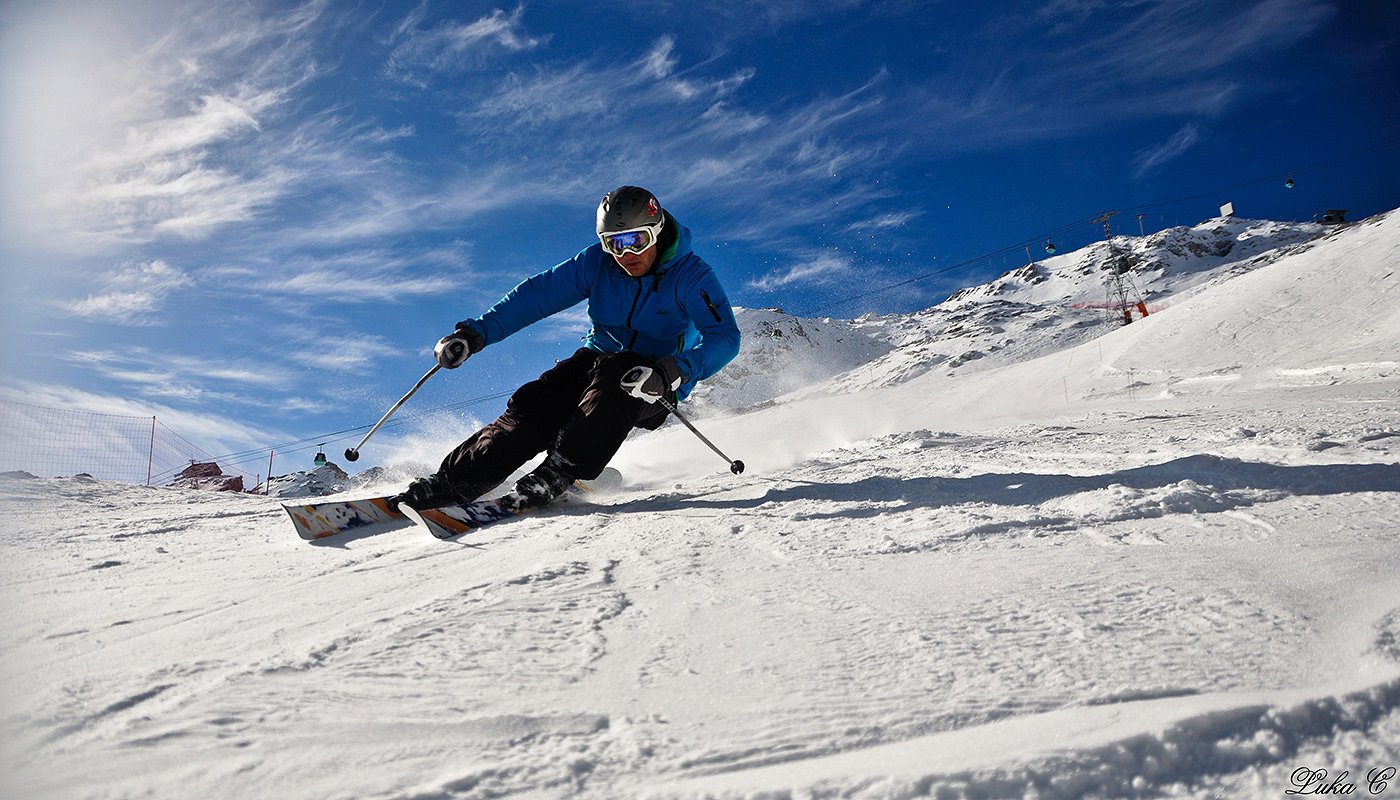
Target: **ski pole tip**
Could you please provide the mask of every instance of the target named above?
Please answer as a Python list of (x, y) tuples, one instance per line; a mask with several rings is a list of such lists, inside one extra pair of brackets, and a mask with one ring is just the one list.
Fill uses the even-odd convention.
[(348, 448), (344, 454), (346, 460), (353, 462), (357, 461), (359, 457), (358, 449), (353, 448)]
[(735, 459), (730, 466), (731, 472), (736, 475), (740, 474), (744, 472), (745, 466), (743, 462)]

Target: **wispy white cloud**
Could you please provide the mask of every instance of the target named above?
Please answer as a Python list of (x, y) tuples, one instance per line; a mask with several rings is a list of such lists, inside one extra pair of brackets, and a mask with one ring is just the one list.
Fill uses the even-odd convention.
[(532, 37), (523, 32), (522, 18), (524, 7), (519, 6), (509, 14), (500, 9), (469, 23), (447, 20), (427, 29), (422, 28), (426, 8), (426, 3), (404, 19), (395, 32), (396, 45), (386, 62), (383, 72), (393, 80), (421, 86), (427, 86), (426, 74), (455, 74), (484, 64), (495, 54), (516, 52), (534, 49), (544, 41), (544, 37)]
[(1127, 76), (1154, 78), (1193, 78), (1245, 58), (1286, 47), (1309, 37), (1338, 13), (1334, 5), (1326, 0), (1263, 0), (1255, 3), (1206, 7), (1201, 4), (1158, 0), (1124, 25), (1109, 27), (1104, 34), (1086, 42), (1081, 54), (1092, 57), (1082, 68), (1098, 70), (1101, 77), (1113, 70)]
[(621, 97), (624, 93), (615, 93), (601, 82), (594, 79), (594, 72), (587, 65), (576, 65), (560, 72), (524, 76), (517, 74), (509, 75), (494, 95), (479, 105), (472, 113), (477, 119), (492, 120), (510, 119), (521, 125), (539, 126), (566, 119), (604, 115), (610, 97)]
[[(476, 104), (469, 117), (524, 128), (536, 128), (566, 120), (585, 118), (600, 125), (608, 133), (637, 127), (637, 119), (651, 117), (659, 122), (678, 117), (678, 103), (695, 105), (699, 111), (737, 91), (755, 74), (749, 69), (741, 69), (717, 79), (683, 78), (675, 74), (677, 64), (672, 37), (660, 37), (650, 50), (634, 60), (610, 63), (586, 61), (551, 70), (541, 69), (529, 74), (511, 73), (491, 96)], [(652, 139), (664, 138), (651, 132)]]
[[(246, 356), (228, 356), (209, 358), (164, 351), (158, 352), (142, 346), (116, 350), (87, 349), (70, 351), (66, 356), (67, 360), (132, 387), (143, 394), (161, 394), (170, 384), (193, 384), (208, 387), (220, 386), (235, 389), (239, 387), (272, 388), (286, 386), (293, 376), (291, 371), (277, 365), (254, 360)], [(226, 393), (219, 396), (224, 399), (237, 398), (236, 394)]]
[(299, 297), (317, 300), (350, 303), (365, 303), (441, 294), (460, 287), (464, 279), (471, 275), (464, 254), (454, 246), (409, 254), (397, 253), (382, 249), (347, 250), (325, 257), (298, 256), (287, 261), (254, 269), (243, 267), (226, 268), (219, 273), (260, 294)]
[(656, 42), (651, 51), (644, 57), (642, 67), (643, 74), (651, 78), (662, 79), (666, 78), (672, 74), (677, 64), (677, 60), (674, 55), (675, 41), (673, 37), (665, 36)]
[(530, 334), (545, 341), (576, 342), (584, 337), (591, 328), (591, 320), (587, 312), (587, 304), (581, 304), (551, 317), (531, 328)]
[[(625, 179), (652, 187), (670, 208), (702, 203), (716, 216), (733, 215), (723, 230), (727, 239), (759, 237), (770, 241), (791, 222), (807, 226), (860, 213), (863, 206), (883, 195), (867, 178), (890, 152), (884, 140), (867, 134), (862, 124), (880, 117), (889, 76), (882, 72), (847, 92), (808, 99), (786, 106), (753, 106), (742, 93), (757, 72), (746, 66), (707, 76), (700, 67), (683, 67), (671, 37), (661, 37), (646, 51), (626, 62), (589, 60), (509, 75), (490, 95), (475, 102), (463, 119), (475, 140), (497, 158), (514, 163), (513, 178), (541, 187), (567, 174), (572, 182), (592, 190)], [(762, 198), (763, 209), (735, 200), (740, 197)], [(533, 143), (543, 138), (551, 143), (543, 154)], [(848, 205), (835, 203), (831, 195), (839, 195)]]
[(903, 227), (924, 214), (923, 210), (903, 208), (899, 210), (880, 213), (869, 218), (852, 223), (846, 227), (847, 231), (853, 233), (888, 230)]
[(1154, 171), (1166, 163), (1178, 157), (1186, 152), (1201, 140), (1201, 132), (1199, 126), (1194, 123), (1188, 123), (1179, 130), (1167, 141), (1156, 146), (1139, 151), (1136, 156), (1134, 168), (1135, 175), (1140, 178)]
[[(480, 215), (521, 204), (568, 196), (578, 185), (577, 180), (555, 174), (545, 178), (521, 170), (520, 165), (505, 159), (481, 164), (470, 170), (456, 165), (444, 165), (438, 173), (427, 178), (388, 154), (378, 158), (364, 150), (374, 133), (370, 131), (344, 138), (329, 129), (314, 155), (315, 173), (305, 179), (324, 191), (313, 221), (281, 232), (281, 244), (315, 249), (343, 247), (358, 243), (375, 243), (420, 233), (451, 230)], [(326, 122), (325, 128), (337, 128), (337, 123)]]
[(105, 280), (102, 291), (63, 305), (64, 310), (75, 316), (127, 325), (152, 325), (158, 322), (157, 314), (169, 296), (178, 290), (192, 285), (193, 281), (187, 274), (162, 260), (124, 264), (112, 275)]
[(391, 356), (401, 355), (402, 351), (379, 336), (352, 333), (333, 336), (303, 337), (287, 356), (294, 362), (316, 369), (334, 372), (350, 372), (368, 367), (379, 360)]
[(1051, 0), (1035, 12), (1037, 18), (1055, 22), (1057, 26), (1054, 31), (1057, 35), (1071, 30), (1076, 25), (1084, 22), (1095, 14), (1110, 11), (1120, 10), (1150, 4), (1157, 0)]
[(293, 396), (284, 398), (277, 402), (278, 411), (295, 413), (316, 414), (332, 412), (340, 408), (341, 403), (333, 398), (317, 399), (301, 396)]
[[(1140, 124), (1219, 117), (1249, 99), (1281, 90), (1256, 64), (1316, 35), (1338, 12), (1332, 0), (1268, 0), (1244, 4), (1191, 0), (1051, 0), (1032, 15), (1008, 14), (979, 32), (966, 34), (961, 53), (955, 49), (948, 73), (912, 86), (891, 101), (892, 112), (884, 123), (903, 137), (917, 125), (924, 146), (945, 154), (1079, 134), (1109, 125)], [(1028, 38), (1053, 37), (1054, 47), (1026, 47)]]
[[(666, 8), (667, 13), (690, 12), (710, 23), (714, 29), (710, 34), (722, 43), (735, 41), (751, 35), (765, 35), (789, 26), (847, 13), (863, 6), (874, 6), (874, 11), (878, 14), (882, 5), (899, 7), (901, 3), (873, 3), (869, 0), (688, 0)], [(655, 2), (634, 2), (634, 5), (645, 11), (653, 11), (658, 7)]]
[(33, 246), (95, 249), (154, 240), (162, 236), (199, 237), (230, 223), (245, 221), (285, 193), (298, 177), (292, 165), (267, 160), (267, 139), (279, 135), (265, 124), (277, 118), (295, 88), (316, 72), (306, 35), (324, 3), (310, 2), (281, 13), (246, 14), (242, 6), (224, 2), (193, 7), (159, 0), (153, 3), (120, 2), (98, 5), (62, 2), (33, 5), (15, 12), (6, 42), (24, 40), (24, 47), (3, 47), (0, 119), (7, 146), (7, 177), (0, 178), (0, 199), (7, 210), (4, 232)]
[[(778, 176), (767, 182), (762, 189), (757, 190), (755, 196), (773, 198), (748, 214), (738, 214), (735, 223), (724, 230), (725, 238), (774, 244), (781, 241), (800, 250), (811, 245), (808, 226), (814, 223), (833, 225), (844, 231), (852, 218), (866, 219), (893, 198), (896, 192), (888, 185), (859, 180), (835, 181), (828, 176), (821, 180), (822, 192), (804, 194), (796, 192), (782, 182), (784, 176)], [(817, 184), (817, 178), (808, 176), (809, 183)]]
[(802, 261), (769, 272), (747, 282), (746, 287), (760, 291), (771, 291), (781, 288), (797, 285), (829, 284), (840, 280), (851, 273), (854, 268), (853, 262), (848, 256), (837, 253), (820, 253)]
[(351, 275), (331, 269), (316, 269), (298, 273), (284, 280), (263, 284), (262, 289), (288, 294), (294, 294), (344, 302), (380, 302), (388, 298), (403, 298), (418, 295), (431, 295), (448, 291), (459, 283), (449, 278), (441, 276), (409, 276), (388, 274), (374, 275)]

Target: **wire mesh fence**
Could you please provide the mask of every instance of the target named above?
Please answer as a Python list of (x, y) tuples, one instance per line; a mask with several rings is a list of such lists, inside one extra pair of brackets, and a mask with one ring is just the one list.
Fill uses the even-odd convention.
[[(41, 477), (87, 474), (99, 479), (159, 486), (172, 482), (194, 464), (215, 462), (215, 458), (161, 423), (156, 417), (118, 415), (71, 409), (58, 409), (0, 399), (0, 472), (22, 471)], [(259, 477), (220, 463), (222, 474), (240, 478), (250, 488), (257, 484)]]

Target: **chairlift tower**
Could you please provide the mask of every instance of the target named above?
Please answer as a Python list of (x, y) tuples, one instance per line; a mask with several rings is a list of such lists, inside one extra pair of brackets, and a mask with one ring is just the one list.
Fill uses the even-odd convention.
[(1105, 280), (1108, 296), (1108, 306), (1121, 321), (1124, 326), (1133, 322), (1132, 312), (1135, 307), (1142, 316), (1146, 317), (1148, 313), (1146, 305), (1130, 277), (1132, 266), (1127, 255), (1120, 252), (1113, 239), (1111, 229), (1111, 217), (1118, 215), (1117, 211), (1105, 210), (1093, 221), (1103, 225), (1109, 250), (1109, 263)]

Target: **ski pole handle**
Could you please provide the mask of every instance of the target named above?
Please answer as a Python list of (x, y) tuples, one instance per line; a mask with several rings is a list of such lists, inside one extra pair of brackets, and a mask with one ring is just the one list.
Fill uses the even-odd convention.
[(442, 366), (435, 364), (400, 400), (393, 405), (355, 447), (347, 449), (344, 454), (347, 460), (353, 462), (359, 459), (359, 450), (401, 406), (419, 390)]
[(677, 407), (663, 396), (658, 398), (661, 403), (697, 437), (715, 453), (729, 463), (730, 471), (736, 475), (741, 474), (745, 468), (744, 462), (737, 460), (732, 460), (699, 431), (686, 417), (680, 413)]

